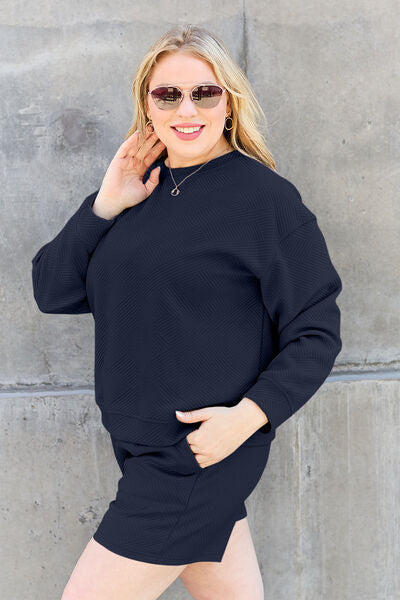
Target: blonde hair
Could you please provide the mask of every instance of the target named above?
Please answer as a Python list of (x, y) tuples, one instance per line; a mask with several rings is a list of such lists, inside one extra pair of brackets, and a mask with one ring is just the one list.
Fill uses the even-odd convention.
[[(218, 38), (205, 29), (188, 24), (175, 27), (166, 32), (159, 40), (154, 43), (145, 55), (136, 71), (132, 85), (132, 90), (135, 112), (132, 125), (125, 137), (126, 140), (136, 129), (143, 133), (147, 124), (146, 105), (148, 83), (151, 77), (152, 69), (157, 62), (157, 58), (168, 53), (179, 51), (184, 51), (206, 61), (211, 65), (220, 84), (228, 90), (231, 107), (232, 130), (223, 129), (223, 134), (230, 146), (248, 156), (254, 158), (276, 171), (276, 165), (270, 152), (267, 147), (258, 125), (261, 115), (267, 126), (267, 120), (261, 107), (244, 72), (233, 60), (228, 50)], [(163, 158), (167, 156), (166, 147), (158, 157)]]

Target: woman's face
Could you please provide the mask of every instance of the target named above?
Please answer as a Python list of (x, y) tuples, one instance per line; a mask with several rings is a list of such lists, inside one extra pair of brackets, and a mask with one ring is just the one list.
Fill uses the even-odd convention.
[[(147, 94), (147, 113), (159, 138), (166, 146), (168, 154), (168, 166), (175, 167), (188, 166), (209, 160), (227, 151), (230, 147), (223, 134), (226, 115), (230, 114), (230, 108), (227, 91), (221, 95), (218, 105), (213, 108), (200, 108), (193, 103), (189, 94), (185, 93), (183, 99), (176, 109), (170, 110), (164, 110), (157, 107), (150, 94)], [(209, 63), (187, 53), (177, 51), (162, 57), (154, 67), (149, 82), (149, 92), (158, 86), (168, 84), (177, 86), (183, 91), (190, 90), (196, 85), (203, 83), (214, 83), (220, 85)], [(191, 126), (203, 125), (198, 136), (193, 139), (181, 139), (172, 127), (179, 125)]]

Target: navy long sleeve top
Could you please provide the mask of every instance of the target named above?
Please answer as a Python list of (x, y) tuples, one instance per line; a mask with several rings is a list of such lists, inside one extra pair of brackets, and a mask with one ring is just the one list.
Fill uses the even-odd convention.
[[(93, 314), (95, 330), (95, 397), (105, 428), (117, 439), (146, 443), (173, 444), (184, 428), (191, 430), (201, 424), (184, 424), (175, 417), (175, 409), (183, 411), (218, 405), (233, 406), (244, 397), (252, 398), (267, 415), (269, 422), (258, 429), (248, 442), (262, 443), (274, 439), (276, 429), (309, 400), (328, 376), (342, 345), (340, 337), (340, 311), (335, 301), (343, 286), (332, 262), (315, 214), (303, 203), (300, 193), (290, 181), (257, 160), (236, 150), (211, 160), (180, 186), (181, 193), (173, 197), (170, 192), (175, 186), (164, 160), (159, 157), (145, 173), (144, 182), (153, 168), (160, 164), (159, 184), (148, 198), (109, 220), (97, 216), (91, 208), (99, 190), (89, 194), (54, 239), (43, 245), (32, 259), (33, 294), (39, 308), (43, 313)], [(178, 184), (198, 166), (171, 169)]]

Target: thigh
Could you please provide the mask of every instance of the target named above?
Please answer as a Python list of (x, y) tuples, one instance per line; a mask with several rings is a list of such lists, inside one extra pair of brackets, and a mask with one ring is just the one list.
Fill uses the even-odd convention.
[(189, 592), (195, 600), (224, 600), (228, 599), (233, 600), (264, 600), (264, 591), (262, 579), (247, 517), (236, 522), (234, 526), (221, 562), (199, 562), (187, 565), (179, 576)]
[(77, 562), (63, 593), (61, 600), (120, 600), (156, 600), (180, 574), (186, 565), (173, 566), (147, 563), (121, 556), (107, 549), (95, 540), (91, 538)]

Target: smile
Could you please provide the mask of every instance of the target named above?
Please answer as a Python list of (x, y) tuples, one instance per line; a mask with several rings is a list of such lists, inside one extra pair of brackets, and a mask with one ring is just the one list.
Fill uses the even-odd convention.
[(203, 124), (202, 126), (190, 127), (175, 127), (173, 126), (171, 127), (180, 139), (189, 140), (197, 138), (201, 133), (205, 126)]

